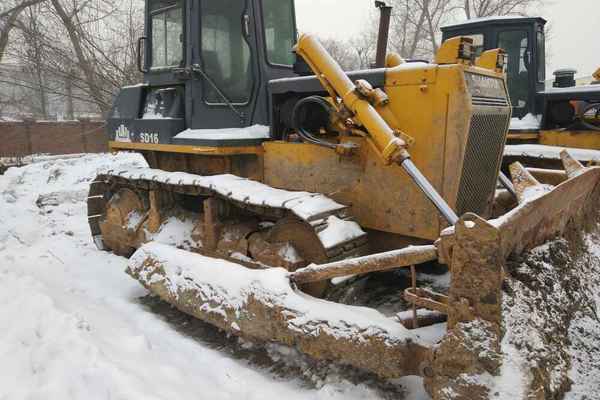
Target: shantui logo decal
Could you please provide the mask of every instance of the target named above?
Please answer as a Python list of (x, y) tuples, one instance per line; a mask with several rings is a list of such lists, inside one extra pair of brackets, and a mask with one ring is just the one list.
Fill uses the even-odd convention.
[(118, 142), (124, 142), (131, 143), (132, 141), (130, 136), (130, 132), (126, 126), (122, 125), (120, 125), (116, 132), (116, 136), (115, 140)]

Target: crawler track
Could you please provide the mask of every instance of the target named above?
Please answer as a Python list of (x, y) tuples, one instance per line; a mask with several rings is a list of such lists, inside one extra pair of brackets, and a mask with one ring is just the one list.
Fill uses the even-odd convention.
[(102, 247), (102, 234), (99, 223), (104, 219), (108, 201), (120, 188), (126, 188), (141, 192), (161, 191), (202, 198), (217, 198), (266, 221), (279, 221), (290, 217), (303, 221), (314, 230), (315, 236), (319, 238), (329, 261), (337, 260), (355, 256), (365, 251), (367, 243), (366, 233), (359, 229), (354, 228), (341, 235), (332, 234), (331, 221), (335, 221), (339, 228), (339, 223), (356, 225), (349, 216), (347, 207), (336, 202), (322, 194), (303, 192), (295, 192), (277, 189), (261, 183), (231, 175), (203, 176), (144, 168), (121, 171), (110, 171), (97, 177), (91, 184), (88, 199), (88, 219), (92, 236), (97, 246)]

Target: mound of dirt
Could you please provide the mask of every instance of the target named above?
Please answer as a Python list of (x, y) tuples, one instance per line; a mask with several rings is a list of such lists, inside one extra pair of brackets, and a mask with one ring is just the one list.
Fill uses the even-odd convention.
[[(588, 368), (595, 364), (597, 368), (600, 354), (600, 320), (597, 313), (600, 302), (600, 229), (595, 224), (586, 234), (571, 228), (566, 235), (533, 250), (520, 259), (508, 263), (503, 307), (505, 335), (502, 347), (506, 363), (517, 363), (522, 375), (522, 398), (535, 399), (562, 399), (568, 393), (567, 397), (592, 399), (592, 393), (597, 393), (600, 388), (599, 370), (592, 372)], [(577, 397), (576, 392), (582, 395), (586, 392), (588, 397)]]

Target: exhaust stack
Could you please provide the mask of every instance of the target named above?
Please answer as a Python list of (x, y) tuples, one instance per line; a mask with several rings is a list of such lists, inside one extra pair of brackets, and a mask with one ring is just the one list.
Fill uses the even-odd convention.
[(391, 13), (393, 7), (389, 6), (383, 1), (375, 1), (375, 6), (380, 9), (380, 19), (377, 46), (376, 60), (373, 68), (381, 68), (385, 67), (385, 63), (386, 59), (389, 36)]

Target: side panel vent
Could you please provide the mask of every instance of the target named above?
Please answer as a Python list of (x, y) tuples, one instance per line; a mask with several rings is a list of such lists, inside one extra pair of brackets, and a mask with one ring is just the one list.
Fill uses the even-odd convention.
[(465, 155), (464, 163), (457, 201), (457, 211), (460, 216), (467, 212), (472, 212), (485, 217), (489, 210), (495, 191), (510, 119), (510, 107), (492, 107), (480, 105), (474, 105), (473, 115)]

